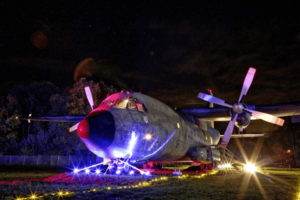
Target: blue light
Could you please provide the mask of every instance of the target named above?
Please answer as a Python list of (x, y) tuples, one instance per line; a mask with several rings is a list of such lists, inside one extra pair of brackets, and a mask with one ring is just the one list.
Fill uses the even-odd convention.
[(100, 174), (100, 170), (98, 168), (96, 171), (96, 174)]
[(84, 171), (88, 174), (90, 171), (91, 170), (87, 169)]
[(117, 170), (116, 174), (120, 174), (121, 173), (120, 170)]
[(135, 174), (134, 173), (133, 169), (132, 172), (131, 170), (129, 174), (131, 175)]
[(150, 174), (150, 172), (148, 171), (144, 173), (146, 174), (145, 175), (149, 176)]
[(74, 173), (78, 173), (79, 171), (76, 167), (74, 170)]
[(132, 156), (132, 152), (135, 146), (138, 136), (139, 135), (135, 135), (137, 134), (133, 131), (131, 134), (131, 137), (128, 148), (127, 153), (128, 154), (129, 154), (131, 158)]

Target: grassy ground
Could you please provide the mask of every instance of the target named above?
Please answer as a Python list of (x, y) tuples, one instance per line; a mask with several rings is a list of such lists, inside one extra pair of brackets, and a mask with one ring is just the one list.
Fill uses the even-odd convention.
[[(300, 194), (299, 180), (300, 176), (300, 169), (268, 168), (260, 169), (261, 173), (257, 172), (255, 176), (247, 173), (231, 169), (227, 170), (222, 173), (217, 173), (209, 175), (192, 175), (179, 177), (167, 176), (169, 179), (161, 179), (161, 177), (156, 175), (151, 178), (141, 177), (128, 178), (124, 176), (120, 176), (123, 182), (108, 184), (83, 184), (79, 183), (73, 184), (65, 184), (60, 182), (56, 183), (48, 183), (41, 181), (36, 181), (12, 184), (0, 184), (0, 199), (12, 199), (17, 196), (26, 197), (30, 200), (30, 195), (34, 194), (42, 199), (223, 199), (297, 199)], [(4, 173), (0, 172), (0, 182), (19, 179), (35, 178), (40, 179), (55, 175), (47, 170), (45, 173), (39, 172), (16, 172)], [(123, 183), (128, 179), (136, 179), (135, 184), (128, 185)], [(59, 197), (58, 190), (63, 192), (64, 196)]]

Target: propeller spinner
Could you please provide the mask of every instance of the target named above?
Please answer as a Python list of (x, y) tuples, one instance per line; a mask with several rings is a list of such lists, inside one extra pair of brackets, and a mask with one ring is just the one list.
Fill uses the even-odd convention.
[(207, 94), (201, 93), (199, 93), (198, 97), (203, 100), (223, 106), (227, 107), (231, 109), (233, 114), (231, 119), (224, 134), (224, 136), (220, 146), (221, 148), (226, 149), (232, 134), (235, 122), (236, 122), (238, 115), (244, 112), (245, 111), (250, 113), (255, 117), (271, 123), (276, 124), (281, 126), (284, 124), (284, 120), (275, 116), (268, 114), (248, 109), (248, 108), (243, 105), (243, 101), (252, 83), (256, 71), (257, 70), (253, 68), (249, 68), (248, 72), (245, 78), (240, 96), (238, 102), (232, 105), (231, 105), (227, 103), (223, 100)]

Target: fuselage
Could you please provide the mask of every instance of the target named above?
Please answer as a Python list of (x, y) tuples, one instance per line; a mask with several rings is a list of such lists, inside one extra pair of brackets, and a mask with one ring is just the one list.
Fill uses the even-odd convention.
[(81, 121), (78, 127), (78, 134), (88, 149), (98, 156), (104, 158), (115, 159), (120, 158), (138, 160), (161, 161), (173, 161), (184, 157), (189, 149), (194, 146), (203, 146), (216, 145), (219, 141), (219, 135), (211, 135), (209, 132), (201, 130), (196, 124), (181, 116), (167, 105), (151, 97), (140, 93), (120, 92), (107, 97), (102, 103)]

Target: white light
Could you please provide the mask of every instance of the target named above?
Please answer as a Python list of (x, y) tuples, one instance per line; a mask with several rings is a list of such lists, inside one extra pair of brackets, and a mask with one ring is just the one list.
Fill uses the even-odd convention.
[(148, 140), (150, 140), (152, 137), (152, 135), (150, 134), (146, 134), (145, 138)]
[(128, 174), (133, 175), (134, 173), (134, 171), (130, 171), (130, 173)]
[(230, 165), (232, 164), (228, 163), (224, 165), (224, 167), (229, 168), (232, 166)]
[(79, 170), (76, 168), (74, 169), (74, 173), (78, 173)]
[(121, 158), (125, 155), (120, 152), (115, 150), (113, 152), (114, 157), (119, 158)]
[(117, 170), (116, 174), (120, 174), (121, 173), (120, 170)]
[(248, 163), (247, 163), (245, 167), (245, 169), (247, 172), (254, 173), (256, 170), (257, 172), (257, 168), (254, 164)]
[(84, 171), (88, 174), (90, 171), (91, 170), (87, 169)]
[(100, 174), (100, 170), (98, 168), (96, 171), (96, 174)]
[(145, 173), (146, 176), (150, 176), (151, 175), (150, 172), (145, 172)]

